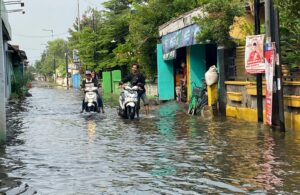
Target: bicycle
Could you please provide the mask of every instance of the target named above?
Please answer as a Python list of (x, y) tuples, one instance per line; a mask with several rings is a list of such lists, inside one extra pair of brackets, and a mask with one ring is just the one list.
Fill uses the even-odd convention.
[(179, 88), (176, 88), (176, 94), (178, 103), (179, 102), (186, 102), (187, 100), (187, 90), (186, 86), (185, 86), (183, 81), (181, 79)]
[(202, 83), (202, 87), (197, 86), (195, 82), (192, 82), (193, 86), (194, 84), (193, 88), (192, 95), (188, 110), (188, 114), (196, 115), (199, 110), (201, 111), (205, 105), (208, 105), (207, 88), (207, 86), (205, 81), (203, 78)]

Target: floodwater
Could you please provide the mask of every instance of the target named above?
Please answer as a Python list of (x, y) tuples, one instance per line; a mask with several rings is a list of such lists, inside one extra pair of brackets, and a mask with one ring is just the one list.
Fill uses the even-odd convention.
[(239, 121), (232, 119), (205, 119), (189, 116), (185, 112), (184, 107), (175, 103), (166, 103), (153, 108), (150, 116), (141, 115), (141, 119), (132, 121), (121, 119), (116, 114), (116, 98), (105, 98), (105, 114), (80, 114), (81, 96), (79, 91), (54, 88), (41, 88), (35, 87), (30, 91), (33, 95), (19, 105), (12, 105), (8, 114), (9, 136), (7, 146), (0, 150), (0, 194), (131, 194), (228, 194), (300, 194), (300, 136), (292, 132), (282, 133), (273, 131), (261, 125)]

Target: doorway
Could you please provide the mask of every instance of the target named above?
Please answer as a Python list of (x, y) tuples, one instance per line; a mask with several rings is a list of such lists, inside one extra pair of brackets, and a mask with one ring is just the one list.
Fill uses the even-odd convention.
[[(184, 47), (176, 50), (176, 59), (175, 59), (173, 64), (174, 66), (174, 75), (175, 81), (174, 85), (175, 93), (175, 99), (179, 100), (177, 101), (181, 101), (185, 102), (187, 93), (184, 87), (185, 86), (182, 86), (184, 78), (184, 77), (186, 74), (186, 62), (187, 56), (186, 47)], [(185, 70), (182, 66), (183, 62), (185, 65)]]

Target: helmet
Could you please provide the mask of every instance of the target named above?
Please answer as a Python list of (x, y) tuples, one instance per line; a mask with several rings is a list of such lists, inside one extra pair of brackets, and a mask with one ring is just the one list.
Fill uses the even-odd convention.
[(87, 70), (86, 70), (85, 74), (88, 75), (92, 74), (91, 73), (91, 71)]

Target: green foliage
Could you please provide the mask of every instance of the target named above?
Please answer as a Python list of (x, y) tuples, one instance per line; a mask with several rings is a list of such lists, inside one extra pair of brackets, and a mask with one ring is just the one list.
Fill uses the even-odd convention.
[(46, 49), (43, 53), (40, 60), (35, 63), (36, 72), (42, 75), (46, 78), (51, 78), (55, 72), (54, 73), (55, 69), (60, 75), (64, 77), (66, 73), (65, 62), (65, 50), (67, 42), (65, 40), (61, 39), (55, 39), (57, 40), (49, 41)]
[(183, 0), (107, 0), (103, 5), (106, 11), (99, 11), (94, 9), (90, 9), (86, 11), (81, 22), (81, 31), (77, 32), (78, 26), (77, 21), (73, 24), (74, 30), (70, 30), (69, 46), (73, 49), (78, 49), (81, 62), (84, 68), (93, 69), (97, 71), (117, 67), (125, 67), (129, 70), (132, 63), (137, 62), (141, 65), (141, 69), (148, 77), (156, 74), (156, 44), (159, 43), (158, 27), (171, 19), (201, 5), (205, 1), (201, 0), (195, 0), (191, 1)]
[(12, 76), (11, 84), (12, 90), (11, 98), (16, 99), (21, 99), (25, 97), (25, 95), (28, 91), (28, 87), (27, 87), (30, 82), (34, 80), (34, 76), (33, 74), (35, 71), (34, 67), (29, 67), (29, 69), (25, 72), (24, 76), (20, 71), (15, 70), (13, 75)]
[(280, 24), (281, 42), (281, 46), (283, 61), (284, 64), (287, 64), (291, 66), (291, 67), (295, 67), (300, 68), (300, 11), (299, 13), (300, 7), (300, 1), (298, 0), (288, 0), (282, 1), (276, 0), (276, 4), (278, 7), (279, 12), (280, 16)]
[(207, 13), (207, 17), (195, 19), (199, 25), (201, 30), (197, 38), (199, 42), (212, 42), (229, 47), (230, 47), (234, 44), (232, 39), (230, 37), (230, 27), (233, 25), (235, 16), (243, 16), (245, 13), (245, 5), (243, 1), (237, 0), (212, 0), (206, 3), (203, 7), (203, 11)]
[(171, 19), (180, 15), (196, 7), (197, 3), (189, 2), (182, 0), (177, 0), (171, 2), (167, 0), (159, 0), (155, 1), (148, 1), (147, 4), (143, 3), (133, 3), (133, 10), (130, 24), (129, 29), (130, 29), (130, 33), (124, 47), (124, 48), (128, 49), (123, 52), (131, 55), (127, 56), (131, 58), (128, 62), (136, 60), (141, 66), (141, 69), (145, 72), (148, 77), (155, 74), (157, 66), (156, 63), (156, 44), (159, 43), (158, 27)]

